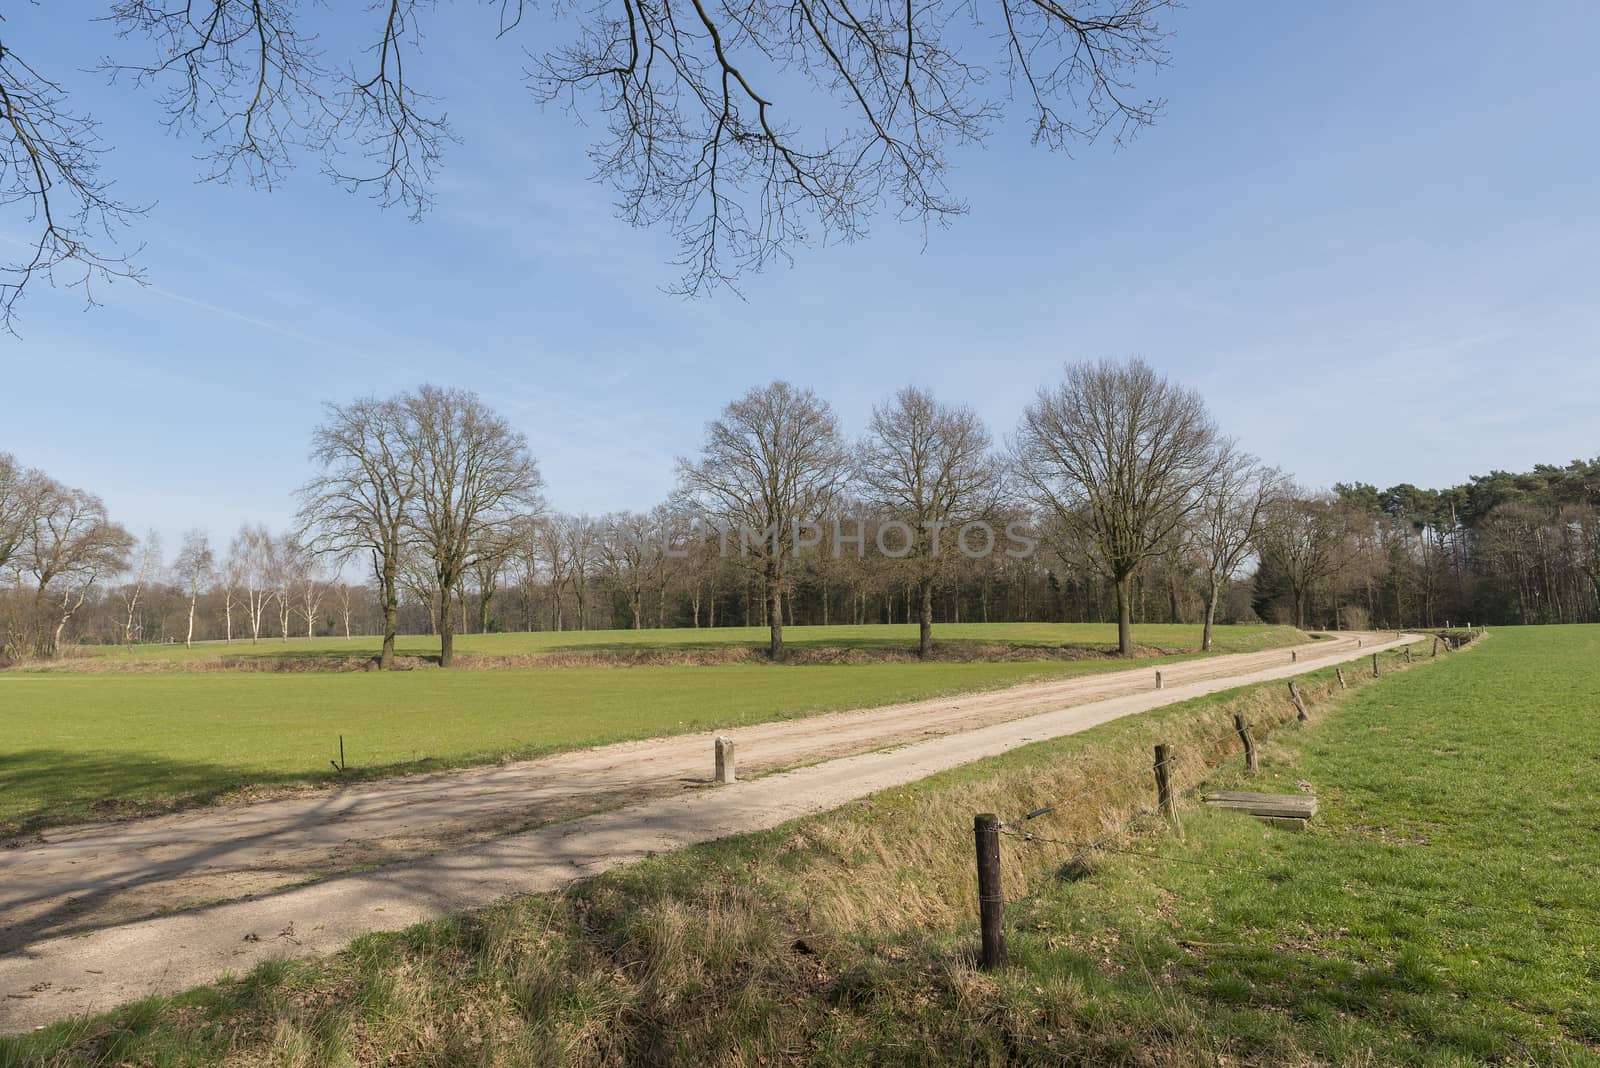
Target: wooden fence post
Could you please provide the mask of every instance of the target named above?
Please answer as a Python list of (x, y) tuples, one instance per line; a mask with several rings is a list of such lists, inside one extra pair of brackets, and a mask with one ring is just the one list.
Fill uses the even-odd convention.
[(1297, 650), (1291, 650), (1291, 663), (1297, 662), (1298, 656)]
[(1291, 680), (1288, 685), (1290, 694), (1297, 711), (1297, 720), (1300, 722), (1305, 722), (1309, 719), (1306, 708), (1295, 681)]
[(1000, 819), (992, 813), (975, 815), (974, 825), (980, 913), (981, 953), (981, 967), (990, 972), (1006, 966), (1006, 948), (1003, 927), (1003, 895), (999, 841)]
[(1346, 679), (1341, 667), (1336, 667), (1336, 677), (1341, 690), (1344, 690), (1348, 688)]
[(1155, 759), (1154, 767), (1158, 793), (1158, 809), (1175, 827), (1179, 826), (1178, 814), (1176, 809), (1175, 800), (1171, 785), (1169, 747), (1164, 744), (1157, 744), (1154, 749)]
[(1436, 635), (1433, 640), (1431, 656), (1433, 657), (1437, 657), (1439, 649), (1439, 639)]
[(735, 748), (733, 740), (727, 737), (720, 736), (715, 739), (715, 771), (714, 782), (722, 784), (736, 782)]
[(1163, 676), (1161, 671), (1157, 670), (1155, 673), (1155, 687), (1158, 691), (1163, 688)]
[(1372, 654), (1372, 672), (1374, 678), (1379, 677), (1379, 656), (1376, 652)]
[(1404, 654), (1406, 663), (1412, 663), (1412, 655), (1410, 645), (1404, 647)]
[(1236, 729), (1243, 742), (1247, 770), (1251, 775), (1259, 772), (1258, 758), (1255, 744), (1251, 735), (1249, 726), (1241, 713), (1235, 713), (1233, 718)]

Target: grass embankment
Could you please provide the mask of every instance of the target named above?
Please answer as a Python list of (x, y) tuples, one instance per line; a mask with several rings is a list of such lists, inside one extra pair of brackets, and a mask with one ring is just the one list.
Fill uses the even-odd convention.
[[(554, 896), (530, 898), (394, 935), (370, 935), (330, 960), (269, 965), (242, 979), (0, 1045), (15, 1063), (854, 1064), (1595, 1063), (1594, 928), (1583, 924), (1600, 906), (1590, 710), (1600, 682), (1600, 627), (1498, 632), (1486, 645), (1373, 682), (1366, 671), (1347, 669), (1353, 692), (1340, 695), (1327, 669), (1302, 680), (1314, 722), (1300, 728), (1278, 683), (1186, 703), (964, 767), (816, 819), (632, 866)], [(1149, 746), (1161, 740), (1178, 748), (1180, 782), (1192, 786), (1237, 747), (1227, 732), (1234, 710), (1273, 730), (1263, 745), (1262, 789), (1317, 788), (1324, 811), (1300, 836), (1187, 802), (1182, 840), (1146, 820), (1106, 851), (1065, 869), (1071, 847), (1005, 840), (1011, 969), (995, 976), (975, 972), (971, 816), (980, 809), (1014, 815), (1053, 799), (1067, 802), (1033, 828), (1069, 843), (1093, 838), (1150, 803)], [(1242, 774), (1235, 764), (1210, 778), (1232, 786)], [(1404, 665), (1398, 654), (1385, 654), (1386, 674)]]
[[(455, 637), (455, 649), (464, 663), (513, 660), (566, 662), (584, 657), (627, 663), (650, 655), (763, 653), (770, 633), (760, 626), (467, 634)], [(377, 657), (381, 641), (374, 636), (291, 638), (196, 643), (192, 648), (170, 644), (77, 647), (73, 658), (51, 664), (30, 664), (32, 670), (149, 670), (283, 667), (365, 661)], [(935, 625), (936, 654), (960, 659), (969, 646), (993, 654), (1050, 657), (1063, 651), (1107, 655), (1116, 651), (1116, 625), (1095, 623), (968, 623)], [(911, 655), (918, 644), (915, 624), (876, 624), (785, 627), (785, 646), (799, 661), (847, 653)], [(1247, 626), (1218, 628), (1219, 651), (1255, 651), (1304, 640), (1292, 627)], [(1135, 639), (1148, 650), (1172, 653), (1199, 649), (1202, 627), (1188, 624), (1141, 624), (1135, 630)], [(397, 639), (397, 653), (425, 664), (438, 658), (437, 637), (404, 634)]]
[[(13, 674), (0, 678), (0, 838), (62, 822), (160, 811), (214, 800), (245, 788), (340, 781), (512, 759), (612, 742), (765, 722), (848, 708), (868, 707), (1127, 667), (1125, 660), (819, 665), (789, 669), (754, 665), (375, 673), (200, 673)], [(1289, 628), (1219, 628), (1217, 652), (1242, 651), (1301, 639)], [(330, 766), (344, 735), (349, 772), (336, 777)]]

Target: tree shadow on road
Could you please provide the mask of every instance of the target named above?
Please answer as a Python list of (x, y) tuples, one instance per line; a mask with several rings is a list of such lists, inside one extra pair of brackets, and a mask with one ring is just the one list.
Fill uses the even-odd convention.
[(0, 841), (34, 834), (48, 826), (95, 820), (118, 820), (161, 813), (216, 801), (251, 785), (270, 788), (337, 778), (331, 767), (324, 772), (277, 772), (205, 762), (175, 760), (143, 753), (108, 750), (78, 752), (49, 748), (37, 748), (0, 754)]

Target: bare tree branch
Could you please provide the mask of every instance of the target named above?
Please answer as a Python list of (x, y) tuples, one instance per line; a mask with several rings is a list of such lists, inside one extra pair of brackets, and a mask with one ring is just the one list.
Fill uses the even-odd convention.
[(116, 252), (115, 235), (143, 209), (125, 205), (111, 196), (111, 182), (102, 176), (100, 166), (103, 152), (93, 120), (70, 110), (63, 87), (40, 73), (9, 47), (8, 34), (0, 38), (0, 209), (16, 209), (34, 233), (21, 258), (0, 264), (0, 327), (14, 334), (16, 307), (29, 282), (39, 275), (54, 283), (82, 288), (89, 304), (95, 303), (93, 285), (119, 277), (140, 278), (127, 253)]
[[(573, 24), (572, 40), (531, 54), (528, 77), (538, 99), (603, 117), (604, 132), (590, 150), (598, 178), (617, 191), (619, 214), (636, 226), (664, 226), (679, 243), (677, 292), (694, 295), (729, 285), (808, 244), (863, 237), (879, 211), (926, 225), (943, 224), (967, 209), (947, 185), (951, 150), (987, 139), (1012, 96), (1027, 101), (1035, 142), (1057, 150), (1110, 135), (1119, 144), (1156, 119), (1162, 102), (1136, 95), (1132, 79), (1168, 58), (1158, 19), (1175, 0), (922, 0), (589, 0), (582, 6), (555, 5), (548, 20)], [(101, 70), (157, 91), (171, 128), (199, 134), (205, 179), (272, 188), (302, 155), (315, 156), (330, 179), (418, 217), (430, 206), (435, 171), (453, 135), (439, 101), (419, 90), (409, 75), (422, 44), (421, 22), (439, 0), (369, 0), (370, 44), (345, 61), (326, 57), (309, 22), (317, 12), (292, 0), (114, 0), (108, 17), (123, 38), (152, 46), (143, 61), (104, 59)], [(92, 124), (67, 110), (64, 93), (0, 46), (2, 204), (25, 202), (40, 236), (32, 255), (6, 268), (0, 306), (9, 325), (12, 307), (32, 275), (75, 264), (74, 285), (135, 272), (105, 247), (133, 210), (112, 201), (99, 174)], [(527, 0), (483, 0), (493, 11), (497, 38), (524, 26)]]

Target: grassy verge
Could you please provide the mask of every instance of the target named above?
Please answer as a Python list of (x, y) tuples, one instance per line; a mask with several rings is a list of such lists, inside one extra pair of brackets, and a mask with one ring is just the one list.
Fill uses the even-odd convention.
[[(234, 981), (0, 1044), (0, 1062), (37, 1064), (795, 1064), (1595, 1063), (1594, 929), (1568, 921), (1596, 914), (1593, 755), (1572, 697), (1600, 684), (1600, 627), (1500, 632), (1480, 648), (1405, 668), (1400, 654), (1384, 655), (1384, 681), (1350, 669), (1351, 693), (1340, 692), (1327, 669), (1301, 681), (1314, 720), (1299, 727), (1280, 683), (1192, 701), (963, 767), (818, 818), (635, 865), (552, 896), (529, 898), (392, 935), (368, 936), (331, 960), (273, 965)], [(1106, 851), (1070, 866), (1071, 847), (1007, 839), (1005, 862), (1013, 968), (996, 976), (974, 971), (971, 815), (984, 809), (1014, 815), (1051, 800), (1065, 803), (1033, 827), (1066, 843), (1097, 837), (1150, 805), (1149, 746), (1160, 740), (1177, 748), (1180, 783), (1238, 783), (1238, 766), (1209, 771), (1237, 750), (1227, 731), (1236, 710), (1265, 731), (1262, 789), (1317, 788), (1324, 815), (1300, 836), (1187, 803), (1183, 839), (1141, 822)]]
[[(343, 734), (349, 768), (342, 781), (512, 759), (613, 742), (793, 718), (837, 709), (862, 708), (1127, 667), (1123, 660), (832, 665), (780, 669), (756, 665), (384, 673), (204, 673), (14, 674), (0, 678), (5, 731), (0, 732), (0, 837), (58, 823), (160, 811), (211, 801), (242, 790), (334, 781), (331, 764)], [(1221, 649), (1248, 647), (1283, 628), (1230, 628), (1221, 635)]]

